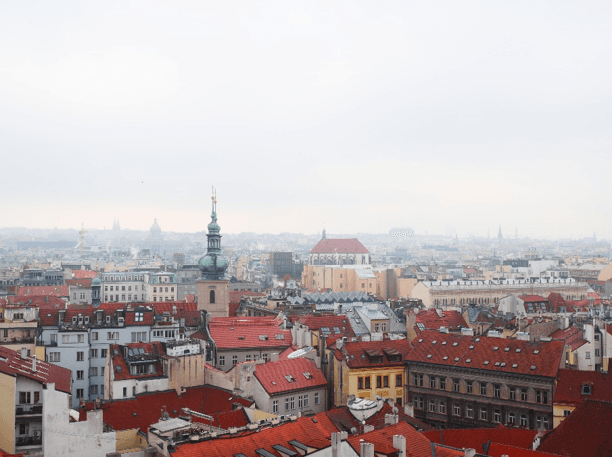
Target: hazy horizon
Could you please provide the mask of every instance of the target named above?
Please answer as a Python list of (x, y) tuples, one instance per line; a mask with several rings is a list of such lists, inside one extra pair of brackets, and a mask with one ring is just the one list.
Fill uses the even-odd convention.
[(223, 233), (318, 233), (325, 226), (329, 234), (384, 234), (394, 227), (412, 227), (417, 234), (496, 236), (500, 224), (505, 238), (522, 237), (549, 239), (612, 238), (612, 210), (608, 178), (612, 173), (612, 59), (612, 3), (603, 1), (463, 2), (343, 2), (298, 4), (276, 1), (218, 3), (141, 1), (9, 3), (0, 4), (0, 149), (3, 161), (0, 183), (0, 227), (36, 227), (109, 228), (116, 216), (124, 227), (148, 231), (155, 217), (164, 232), (204, 232), (210, 220), (211, 186), (217, 187), (219, 223)]

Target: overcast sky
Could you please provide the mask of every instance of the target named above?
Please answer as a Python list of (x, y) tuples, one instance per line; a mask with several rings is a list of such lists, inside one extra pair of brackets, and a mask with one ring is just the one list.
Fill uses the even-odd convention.
[(163, 231), (204, 231), (210, 217), (211, 185), (217, 186), (219, 222), (223, 232), (318, 232), (325, 225), (329, 233), (386, 232), (393, 227), (412, 226), (417, 233), (496, 235), (500, 223), (505, 235), (547, 237), (612, 237), (612, 2), (608, 1), (436, 1), (312, 1), (155, 2), (149, 1), (48, 2), (3, 1), (0, 10), (0, 226), (110, 228), (115, 215), (126, 228), (147, 230), (156, 216)]

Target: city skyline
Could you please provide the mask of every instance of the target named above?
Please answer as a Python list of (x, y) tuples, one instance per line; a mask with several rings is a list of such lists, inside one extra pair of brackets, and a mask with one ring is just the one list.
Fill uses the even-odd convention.
[(612, 7), (608, 2), (541, 2), (525, 4), (443, 3), (443, 9), (425, 2), (380, 5), (369, 2), (295, 5), (279, 2), (241, 3), (239, 8), (194, 2), (171, 6), (161, 2), (38, 5), (36, 9), (20, 2), (4, 5), (0, 21), (0, 57), (4, 64), (0, 76), (0, 140), (4, 173), (0, 185), (0, 225), (7, 227), (107, 227), (116, 215), (125, 227), (147, 230), (155, 217), (165, 231), (203, 232), (209, 219), (210, 185), (219, 189), (219, 223), (225, 233), (316, 233), (325, 225), (331, 233), (384, 233), (393, 227), (413, 227), (418, 234), (496, 235), (500, 223), (505, 234), (543, 238), (612, 237), (612, 216), (605, 177), (612, 173), (611, 148), (611, 62), (600, 57), (610, 55)]

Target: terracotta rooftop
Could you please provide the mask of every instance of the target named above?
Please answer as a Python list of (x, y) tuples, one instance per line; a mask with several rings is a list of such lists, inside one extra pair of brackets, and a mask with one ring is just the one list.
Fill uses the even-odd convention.
[[(557, 383), (554, 395), (554, 403), (559, 404), (571, 404), (580, 405), (584, 400), (589, 399), (607, 401), (612, 401), (612, 374), (595, 371), (582, 371), (566, 369), (560, 369), (557, 378)], [(590, 385), (589, 389), (583, 391), (584, 385)]]
[(25, 378), (45, 384), (54, 383), (56, 390), (70, 394), (71, 392), (71, 370), (40, 360), (36, 360), (36, 371), (33, 371), (33, 357), (27, 357), (22, 360), (20, 352), (15, 351), (6, 347), (0, 346), (0, 372), (10, 376), (21, 376)]
[(311, 314), (307, 314), (299, 318), (295, 321), (307, 326), (311, 330), (316, 330), (327, 336), (332, 335), (351, 337), (355, 336), (354, 332), (349, 321), (345, 315), (322, 315), (316, 316)]
[(405, 360), (413, 362), (420, 362), (429, 364), (495, 371), (499, 372), (542, 376), (546, 377), (555, 378), (564, 352), (563, 341), (553, 340), (549, 342), (541, 341), (537, 342), (512, 339), (447, 334), (434, 331), (424, 331), (412, 341), (413, 349)]
[(537, 451), (569, 456), (592, 457), (612, 456), (612, 402), (587, 400), (577, 408), (556, 428), (544, 437)]
[[(457, 331), (463, 328), (468, 328), (468, 325), (462, 315), (457, 311), (452, 310), (442, 311), (433, 309), (421, 311), (415, 315), (415, 320), (417, 324), (421, 324), (425, 329), (434, 330), (438, 330), (442, 327), (446, 327), (451, 331)], [(418, 326), (415, 328), (420, 331), (421, 327)]]
[[(353, 427), (358, 430), (362, 428), (361, 422), (352, 415), (348, 407), (333, 407), (325, 413), (337, 428), (337, 431), (343, 431), (350, 432)], [(383, 403), (381, 409), (367, 419), (367, 424), (372, 425), (377, 431), (385, 426), (385, 415), (393, 414), (393, 409), (387, 403)], [(418, 430), (423, 432), (435, 429), (429, 425), (413, 417), (406, 415), (400, 407), (398, 413), (399, 421), (408, 423)]]
[(276, 394), (284, 392), (293, 391), (326, 386), (327, 382), (322, 372), (312, 360), (302, 357), (301, 358), (287, 359), (257, 365), (254, 374), (268, 394)]
[(26, 306), (41, 308), (48, 308), (61, 309), (65, 308), (66, 301), (58, 297), (49, 295), (48, 296), (36, 295), (30, 295), (26, 296), (15, 296), (7, 297), (6, 306), (8, 308), (18, 308)]
[(96, 271), (86, 270), (74, 270), (73, 269), (72, 274), (73, 279), (93, 279), (97, 277), (97, 275)]
[(318, 242), (310, 252), (311, 253), (356, 253), (367, 254), (369, 252), (358, 239), (325, 239)]
[[(100, 407), (103, 412), (104, 422), (117, 431), (138, 428), (144, 432), (148, 432), (148, 427), (159, 420), (163, 406), (172, 418), (182, 414), (181, 408), (188, 408), (194, 411), (212, 416), (232, 411), (233, 403), (238, 403), (243, 406), (250, 407), (255, 402), (234, 395), (230, 392), (213, 386), (203, 386), (201, 387), (189, 388), (179, 396), (174, 390), (137, 395), (135, 398), (106, 402)], [(236, 422), (238, 415), (225, 415), (220, 417), (217, 422), (228, 423)], [(91, 401), (81, 413), (93, 409), (94, 405)]]
[[(158, 341), (150, 343), (132, 343), (121, 345), (111, 344), (109, 352), (112, 361), (114, 381), (132, 379), (149, 379), (155, 377), (163, 376), (163, 369), (160, 357), (166, 354), (163, 349), (162, 343)], [(145, 362), (155, 365), (156, 371), (150, 374), (143, 374), (131, 375), (128, 362), (127, 363), (121, 349), (126, 349), (129, 354), (136, 352), (135, 357), (139, 354), (143, 357)]]
[(508, 446), (531, 450), (534, 439), (538, 433), (536, 430), (516, 429), (509, 429), (502, 426), (495, 428), (455, 429), (435, 430), (424, 432), (424, 435), (433, 442), (450, 446), (457, 448), (474, 448), (478, 454), (487, 454), (484, 450), (485, 445), (489, 442), (502, 444)]
[(344, 344), (341, 350), (334, 351), (337, 359), (344, 359), (349, 368), (382, 367), (393, 366), (404, 366), (404, 361), (408, 356), (410, 349), (410, 345), (405, 338), (400, 340), (367, 341), (353, 342), (348, 342)]
[(28, 286), (20, 288), (17, 295), (20, 296), (44, 296), (69, 297), (69, 286), (65, 285), (60, 286)]
[(566, 346), (570, 346), (573, 351), (584, 345), (589, 342), (583, 338), (583, 334), (581, 330), (573, 326), (571, 326), (563, 330), (559, 329), (552, 333), (550, 337), (556, 340), (563, 340)]
[(210, 333), (218, 349), (240, 349), (263, 348), (286, 348), (292, 345), (292, 337), (289, 330), (281, 330), (279, 326), (279, 321), (274, 317), (270, 318), (266, 317), (249, 317), (241, 318), (230, 317), (228, 318), (214, 318), (210, 321), (209, 326)]

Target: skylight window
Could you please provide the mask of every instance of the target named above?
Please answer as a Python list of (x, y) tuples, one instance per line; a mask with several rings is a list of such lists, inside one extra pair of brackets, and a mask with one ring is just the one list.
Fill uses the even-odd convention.
[(535, 370), (536, 368), (535, 364), (534, 366), (533, 364), (530, 368), (530, 370)]
[(435, 344), (433, 345), (437, 344), (437, 340), (435, 340), (431, 342), (433, 343), (431, 344)]
[(472, 359), (468, 358), (467, 360), (466, 358), (466, 363), (471, 363)]
[(498, 351), (499, 349), (498, 345), (497, 347), (496, 345), (493, 349), (494, 351)]
[(454, 361), (457, 362), (459, 362), (460, 358), (459, 357), (455, 357)]
[(475, 341), (475, 342), (479, 342), (480, 340), (480, 338), (476, 338)]
[(538, 355), (540, 351), (538, 350), (534, 350), (534, 354), (537, 355)]
[(330, 328), (328, 327), (321, 327), (321, 332), (324, 334), (330, 334)]
[(518, 364), (516, 363), (512, 365), (512, 368), (517, 368), (518, 366)]
[(488, 359), (487, 361), (484, 361), (484, 365), (488, 365), (489, 363)]
[(333, 327), (333, 330), (335, 334), (340, 334), (341, 332), (339, 327)]
[(285, 375), (286, 380), (289, 382), (293, 382), (295, 381), (293, 377), (291, 376), (293, 375)]
[(428, 357), (426, 358), (431, 359), (432, 357), (432, 355), (430, 354), (426, 356)]
[(276, 334), (275, 337), (276, 340), (284, 340), (284, 335), (282, 334)]
[(522, 352), (521, 351), (521, 348), (517, 348), (515, 352), (518, 353)]
[(265, 341), (268, 340), (268, 335), (259, 335), (259, 340)]
[(495, 365), (496, 366), (500, 366), (500, 362), (495, 362), (494, 366)]
[(507, 347), (503, 350), (506, 352), (508, 352), (510, 349), (511, 348)]
[(443, 340), (442, 345), (446, 345), (447, 343), (448, 342), (444, 341)]
[(303, 374), (306, 379), (312, 379), (312, 377), (310, 373), (308, 372), (304, 372)]
[(418, 342), (421, 343), (423, 342), (423, 339), (419, 339)]
[(460, 343), (457, 342), (453, 343), (453, 346), (458, 346), (458, 344)]
[(474, 345), (470, 345), (469, 348), (471, 350), (475, 349), (474, 348)]
[(501, 367), (505, 367), (507, 364), (504, 362), (502, 362), (501, 365)]
[(444, 360), (448, 360), (448, 356), (444, 356), (443, 359)]

